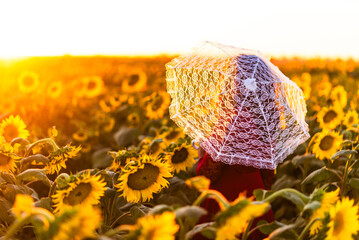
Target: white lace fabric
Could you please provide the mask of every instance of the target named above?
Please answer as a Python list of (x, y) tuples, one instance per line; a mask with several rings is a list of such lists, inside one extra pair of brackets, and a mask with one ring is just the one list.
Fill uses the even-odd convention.
[(221, 161), (228, 164), (239, 164), (264, 169), (273, 169), (298, 147), (302, 143), (309, 138), (308, 126), (305, 121), (306, 105), (302, 90), (259, 52), (207, 42), (191, 54), (178, 57), (166, 64), (166, 72), (167, 90), (172, 99), (169, 109), (170, 115), (174, 122), (180, 127), (192, 138), (211, 156), (214, 161)]

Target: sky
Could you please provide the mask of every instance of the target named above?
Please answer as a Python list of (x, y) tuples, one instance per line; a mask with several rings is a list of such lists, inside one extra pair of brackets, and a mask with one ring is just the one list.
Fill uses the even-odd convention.
[(269, 56), (334, 57), (359, 59), (359, 0), (256, 0), (238, 1), (222, 0), (218, 1), (188, 0), (173, 1), (165, 0), (140, 1), (136, 0), (96, 0), (65, 0), (59, 1), (49, 0), (43, 1), (35, 0), (29, 1), (9, 0), (0, 2), (0, 58), (10, 58), (26, 56), (83, 55), (147, 55), (187, 53), (204, 41), (211, 41), (243, 48), (258, 50)]

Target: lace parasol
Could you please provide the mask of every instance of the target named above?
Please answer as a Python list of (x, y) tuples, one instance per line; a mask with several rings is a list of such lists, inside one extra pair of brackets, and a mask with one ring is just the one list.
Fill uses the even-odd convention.
[(214, 161), (221, 161), (228, 164), (239, 164), (263, 169), (273, 169), (300, 145), (309, 138), (308, 126), (305, 121), (306, 105), (302, 90), (266, 58), (260, 52), (228, 46), (210, 42), (206, 42), (192, 53), (178, 57), (166, 64), (166, 72), (167, 90), (172, 99), (169, 109), (171, 118), (212, 157)]

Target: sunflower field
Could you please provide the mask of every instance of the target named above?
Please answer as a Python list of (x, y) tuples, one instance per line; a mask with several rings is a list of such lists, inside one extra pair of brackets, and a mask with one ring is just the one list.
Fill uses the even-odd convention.
[[(250, 199), (241, 193), (234, 202), (230, 202), (221, 193), (209, 188), (210, 180), (202, 176), (196, 176), (197, 151), (191, 146), (191, 139), (182, 132), (169, 117), (168, 109), (171, 99), (166, 90), (166, 75), (165, 64), (173, 58), (168, 56), (148, 57), (38, 57), (0, 61), (0, 239), (52, 239), (57, 240), (78, 239), (162, 239), (194, 239), (200, 235), (213, 239), (249, 239), (254, 231), (260, 231), (270, 239), (327, 239), (334, 240), (359, 239), (359, 214), (358, 210), (359, 194), (359, 62), (351, 59), (270, 59), (274, 64), (303, 90), (307, 104), (306, 122), (309, 126), (311, 138), (296, 149), (276, 170), (274, 182), (270, 191), (258, 189)], [(212, 222), (200, 223), (200, 219), (207, 211), (199, 206), (208, 197), (218, 202), (221, 209)], [(271, 209), (274, 214), (275, 222), (260, 221), (253, 227), (253, 220)]]

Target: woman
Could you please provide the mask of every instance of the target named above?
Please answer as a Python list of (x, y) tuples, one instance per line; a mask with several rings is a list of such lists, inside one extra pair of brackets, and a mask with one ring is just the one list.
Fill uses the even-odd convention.
[[(245, 154), (248, 159), (260, 156), (265, 159), (270, 159), (273, 149), (275, 149), (276, 138), (265, 138), (259, 133), (264, 131), (261, 123), (265, 122), (269, 119), (264, 119), (263, 113), (270, 118), (275, 127), (265, 129), (269, 136), (274, 136), (280, 125), (280, 110), (276, 103), (277, 94), (276, 87), (272, 81), (268, 81), (273, 75), (264, 61), (256, 56), (244, 54), (237, 57), (237, 62), (243, 65), (243, 63), (252, 64), (256, 64), (255, 69), (250, 73), (240, 68), (237, 73), (239, 85), (239, 88), (246, 88), (244, 80), (248, 79), (247, 75), (251, 75), (253, 79), (257, 79), (257, 85), (250, 89), (253, 92), (233, 90), (233, 93), (243, 102), (232, 109), (227, 109), (221, 106), (226, 111), (233, 111), (233, 115), (237, 116), (236, 120), (232, 123), (225, 122), (226, 120), (220, 118), (217, 126), (226, 132), (225, 137), (221, 140), (223, 145), (233, 145), (239, 142), (247, 147), (240, 154)], [(266, 169), (261, 169), (241, 164), (227, 164), (220, 161), (213, 161), (210, 155), (201, 148), (198, 148), (199, 159), (196, 171), (197, 175), (203, 175), (211, 180), (210, 188), (221, 192), (229, 201), (233, 201), (238, 197), (239, 193), (245, 192), (248, 197), (252, 196), (255, 189), (263, 189), (270, 190), (274, 174), (274, 170)], [(214, 220), (215, 214), (219, 211), (219, 207), (216, 201), (212, 199), (208, 199), (200, 205), (207, 210), (208, 214), (201, 218), (200, 222), (209, 222)], [(261, 91), (267, 94), (266, 98), (267, 104), (261, 105), (256, 95), (256, 87), (261, 88)], [(271, 209), (263, 216), (254, 221), (252, 227), (255, 227), (258, 220), (265, 220), (271, 223), (274, 219)], [(249, 237), (249, 239), (263, 239), (265, 236), (258, 231), (254, 231)], [(202, 236), (198, 235), (193, 239), (206, 239)], [(237, 136), (248, 136), (250, 139), (241, 138)], [(250, 104), (243, 104), (244, 100), (250, 102)], [(217, 132), (215, 126), (212, 135)], [(235, 124), (235, 134), (232, 130)], [(261, 109), (261, 112), (257, 110), (254, 109)]]

